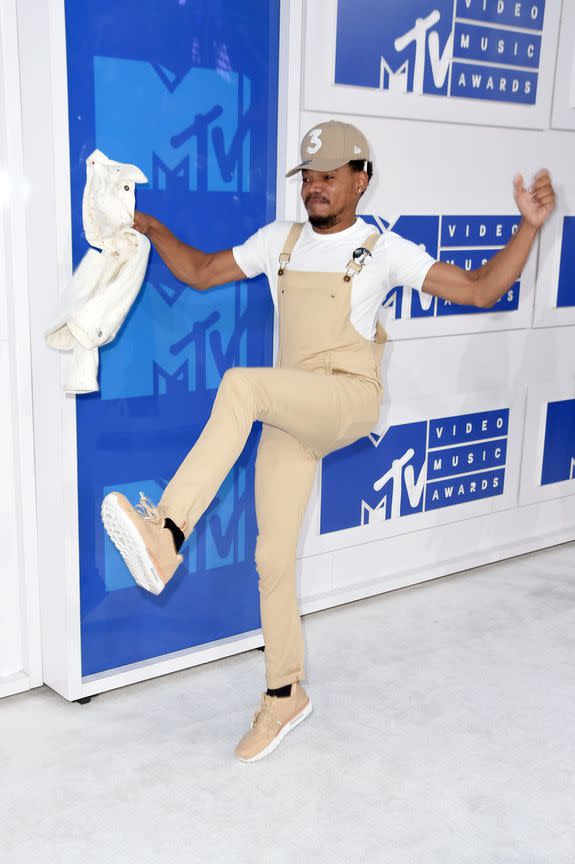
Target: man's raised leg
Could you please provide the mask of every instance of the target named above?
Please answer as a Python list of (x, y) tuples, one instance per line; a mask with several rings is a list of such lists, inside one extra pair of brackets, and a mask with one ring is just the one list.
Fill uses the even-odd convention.
[(266, 367), (235, 367), (226, 371), (220, 384), (210, 417), (198, 439), (183, 461), (164, 491), (158, 507), (161, 514), (172, 519), (181, 529), (187, 537), (212, 500), (243, 449), (255, 419), (284, 430), (314, 451), (323, 447), (326, 441), (336, 438), (340, 420), (340, 410), (336, 391), (337, 383), (334, 376), (301, 370)]
[(235, 367), (226, 371), (219, 386), (210, 417), (198, 439), (167, 486), (157, 507), (144, 499), (134, 508), (122, 494), (113, 492), (105, 497), (102, 507), (102, 516), (105, 527), (137, 583), (156, 594), (163, 589), (183, 559), (175, 544), (175, 536), (165, 522), (170, 519), (186, 539), (210, 503), (244, 447), (254, 420), (261, 420), (296, 437), (315, 453), (337, 437), (340, 421), (340, 410), (335, 376), (294, 369), (279, 369), (268, 367)]

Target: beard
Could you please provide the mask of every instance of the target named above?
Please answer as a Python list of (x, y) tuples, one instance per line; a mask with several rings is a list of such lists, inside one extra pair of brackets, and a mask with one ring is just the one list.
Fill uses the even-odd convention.
[[(329, 213), (330, 214), (315, 215), (308, 213), (309, 220), (313, 228), (328, 229), (336, 225), (340, 220), (342, 211)], [(324, 203), (329, 203), (327, 200), (319, 199)], [(305, 203), (307, 210), (307, 200)]]
[(329, 214), (327, 215), (319, 216), (315, 216), (309, 215), (309, 220), (311, 224), (315, 228), (330, 228), (337, 224), (339, 220), (338, 214)]

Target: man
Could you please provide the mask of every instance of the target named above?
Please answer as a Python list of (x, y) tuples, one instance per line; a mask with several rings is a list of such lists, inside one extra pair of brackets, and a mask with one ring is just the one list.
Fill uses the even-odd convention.
[(133, 227), (147, 235), (175, 277), (200, 290), (266, 273), (279, 319), (279, 348), (275, 368), (231, 368), (224, 373), (207, 425), (165, 490), (157, 507), (143, 497), (135, 509), (120, 493), (107, 494), (102, 506), (103, 521), (137, 583), (159, 594), (182, 561), (180, 549), (242, 451), (254, 420), (263, 422), (255, 469), (255, 501), (258, 529), (255, 556), (259, 579), (261, 617), (264, 638), (267, 690), (247, 732), (236, 747), (235, 756), (246, 762), (256, 761), (270, 753), (290, 730), (312, 712), (312, 704), (300, 683), (304, 675), (303, 639), (296, 597), (296, 553), (299, 532), (319, 458), (370, 433), (378, 418), (383, 390), (379, 369), (387, 335), (376, 318), (383, 299), (391, 287), (402, 283), (458, 304), (492, 307), (520, 275), (537, 232), (553, 208), (555, 198), (548, 171), (538, 172), (530, 190), (524, 189), (521, 174), (514, 179), (514, 194), (522, 219), (517, 232), (491, 260), (473, 272), (434, 259), (422, 248), (390, 231), (382, 235), (356, 216), (357, 205), (373, 175), (368, 144), (361, 131), (349, 124), (331, 120), (316, 126), (303, 137), (300, 162), (287, 176), (301, 171), (303, 201), (310, 220), (303, 224), (276, 221), (259, 230), (242, 245), (209, 255), (183, 243), (153, 217), (136, 211)]

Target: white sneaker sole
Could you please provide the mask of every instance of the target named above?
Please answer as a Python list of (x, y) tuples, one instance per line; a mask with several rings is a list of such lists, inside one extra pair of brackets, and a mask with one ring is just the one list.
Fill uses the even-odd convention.
[(249, 758), (237, 757), (241, 761), (249, 763), (257, 761), (265, 757), (275, 750), (285, 736), (308, 716), (312, 713), (313, 707), (311, 700), (309, 700), (305, 708), (288, 723), (284, 726), (278, 734), (270, 743), (267, 747), (254, 756)]
[(165, 586), (155, 569), (144, 542), (133, 524), (119, 504), (115, 493), (110, 493), (104, 497), (101, 507), (101, 515), (104, 526), (109, 537), (120, 553), (134, 580), (141, 587), (156, 595), (160, 594)]

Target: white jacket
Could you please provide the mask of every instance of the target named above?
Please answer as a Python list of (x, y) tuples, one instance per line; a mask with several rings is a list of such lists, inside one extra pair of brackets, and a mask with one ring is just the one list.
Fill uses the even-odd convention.
[(112, 342), (141, 288), (151, 247), (148, 238), (133, 228), (135, 201), (135, 184), (148, 182), (146, 177), (137, 166), (112, 161), (96, 148), (87, 159), (87, 178), (83, 196), (82, 214), (85, 234), (89, 244), (102, 250), (89, 249), (74, 272), (57, 323), (44, 334), (48, 345), (59, 350), (72, 351), (72, 361), (64, 382), (64, 390), (73, 393), (86, 393), (98, 390), (98, 347)]

